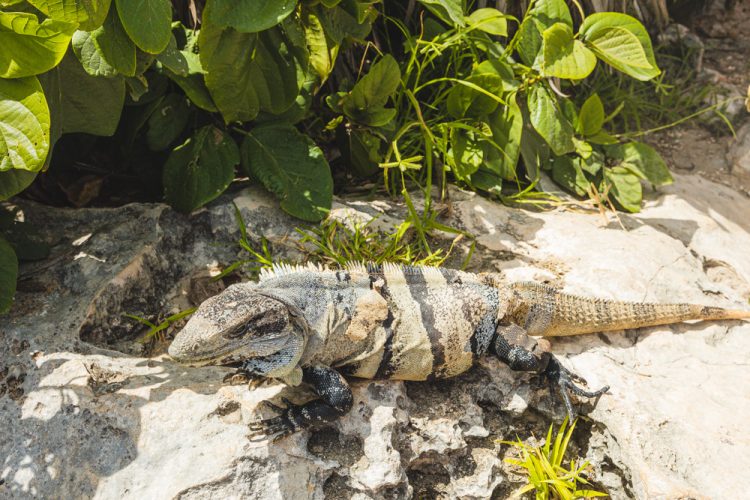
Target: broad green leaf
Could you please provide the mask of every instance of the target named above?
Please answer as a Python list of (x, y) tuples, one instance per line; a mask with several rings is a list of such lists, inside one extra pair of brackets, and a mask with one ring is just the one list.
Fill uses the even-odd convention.
[(167, 69), (165, 73), (171, 80), (181, 87), (193, 104), (202, 109), (210, 112), (214, 112), (218, 111), (206, 86), (202, 74), (190, 74), (187, 76), (183, 76), (173, 73)]
[(156, 56), (157, 61), (158, 61), (173, 73), (182, 76), (188, 76), (189, 72), (189, 65), (184, 53), (178, 49), (174, 35), (172, 35), (168, 44), (165, 50)]
[(577, 80), (587, 77), (594, 69), (597, 62), (596, 57), (592, 51), (585, 47), (583, 43), (574, 39), (574, 35), (571, 27), (564, 23), (556, 23), (543, 32), (543, 46), (542, 71), (545, 76)]
[(178, 211), (189, 212), (198, 208), (219, 196), (233, 180), (236, 166), (240, 161), (238, 147), (228, 134), (211, 125), (207, 125), (198, 130), (184, 143), (173, 150), (164, 167), (163, 179), (166, 201)]
[(463, 0), (420, 0), (418, 1), (437, 17), (450, 26), (465, 26)]
[(4, 314), (8, 312), (12, 304), (16, 289), (16, 281), (18, 273), (18, 261), (15, 253), (12, 247), (4, 238), (0, 237), (0, 314)]
[(386, 54), (383, 58), (371, 67), (368, 73), (357, 82), (352, 90), (342, 101), (343, 110), (346, 115), (356, 120), (366, 117), (369, 112), (378, 110), (384, 106), (390, 97), (397, 89), (400, 84), (401, 74), (398, 64), (390, 54)]
[(484, 150), (481, 136), (473, 131), (467, 130), (463, 128), (455, 127), (450, 131), (451, 147), (449, 157), (451, 169), (457, 179), (467, 182), (473, 173), (477, 171), (484, 161)]
[(243, 33), (251, 33), (263, 31), (277, 25), (294, 11), (298, 0), (210, 0), (210, 22), (223, 27), (229, 27)]
[(306, 136), (298, 132), (294, 127), (287, 125), (255, 127), (242, 143), (242, 164), (245, 171), (259, 179), (267, 189), (277, 195), (280, 199), (281, 208), (293, 216), (309, 221), (319, 221), (327, 215), (331, 208), (333, 184), (329, 166), (321, 150)]
[(112, 136), (116, 130), (124, 103), (125, 93), (125, 83), (120, 77), (111, 78), (93, 77), (87, 74), (74, 56), (70, 55), (63, 59), (57, 69), (59, 71), (62, 121), (62, 133), (82, 132), (102, 136)]
[(85, 31), (91, 31), (101, 26), (105, 19), (110, 8), (111, 0), (29, 0), (27, 1), (51, 19), (59, 20), (77, 24), (79, 29)]
[(85, 31), (76, 31), (72, 38), (72, 47), (73, 51), (87, 73), (92, 76), (111, 77), (117, 74), (116, 69), (107, 62), (96, 46), (91, 32)]
[(604, 13), (593, 14), (585, 19), (580, 28), (579, 32), (584, 41), (597, 55), (601, 59), (617, 69), (639, 80), (648, 80), (660, 74), (654, 56), (650, 38), (642, 24), (634, 18), (625, 14), (608, 12)]
[(514, 38), (517, 42), (517, 50), (524, 64), (528, 66), (536, 66), (535, 63), (541, 54), (542, 44), (542, 33), (556, 23), (563, 23), (569, 26), (573, 25), (569, 10), (564, 0), (537, 0), (529, 10), (523, 20)]
[(314, 11), (307, 9), (303, 9), (301, 15), (301, 20), (304, 30), (307, 48), (309, 52), (309, 60), (310, 64), (317, 74), (320, 79), (321, 84), (326, 80), (331, 72), (339, 50), (339, 45), (327, 35), (319, 18)]
[(516, 170), (519, 159), (523, 126), (523, 116), (514, 95), (508, 99), (508, 106), (499, 107), (495, 112), (489, 115), (488, 119), (493, 141), (501, 150), (492, 145), (488, 147), (485, 157), (485, 166), (501, 178), (511, 180), (517, 177)]
[(37, 173), (18, 169), (12, 169), (5, 171), (0, 171), (0, 200), (6, 200), (26, 189), (33, 182), (36, 177)]
[(178, 93), (170, 93), (165, 96), (151, 114), (148, 120), (148, 129), (146, 133), (146, 139), (148, 146), (151, 150), (158, 151), (163, 150), (170, 146), (178, 137), (185, 127), (189, 116), (189, 109), (187, 104), (183, 95)]
[(594, 136), (601, 131), (604, 121), (604, 108), (598, 94), (594, 93), (585, 101), (580, 110), (577, 131), (584, 136)]
[(170, 0), (115, 0), (118, 14), (125, 30), (137, 47), (150, 54), (157, 54), (163, 51), (168, 45), (171, 35), (172, 7)]
[(357, 16), (353, 14), (342, 5), (336, 5), (335, 7), (326, 9), (317, 9), (318, 17), (323, 27), (326, 34), (338, 45), (342, 43), (346, 38), (351, 38), (357, 40), (364, 40), (370, 32), (371, 25), (369, 20), (360, 21)]
[(503, 178), (495, 173), (495, 172), (488, 169), (484, 165), (471, 175), (470, 183), (476, 189), (486, 191), (493, 194), (500, 195), (502, 190)]
[(606, 152), (609, 157), (618, 162), (620, 166), (634, 171), (654, 185), (658, 186), (671, 184), (673, 179), (664, 161), (657, 151), (647, 144), (633, 141), (633, 142), (606, 147)]
[[(498, 105), (502, 94), (505, 88), (505, 82), (512, 78), (512, 72), (505, 63), (499, 60), (489, 60), (481, 63), (475, 68), (466, 80), (471, 86), (456, 82), (449, 92), (447, 99), (447, 111), (456, 118), (462, 118), (466, 116), (477, 118), (494, 112)], [(473, 87), (479, 87), (488, 93), (481, 92)]]
[(546, 141), (531, 125), (531, 120), (529, 111), (526, 105), (521, 108), (524, 124), (521, 137), (521, 146), (520, 151), (526, 176), (529, 181), (535, 181), (539, 179), (539, 173), (540, 169), (551, 170), (551, 165), (550, 161), (553, 155), (549, 145)]
[(252, 80), (252, 66), (258, 35), (237, 32), (231, 28), (225, 29), (206, 22), (200, 32), (199, 39), (201, 64), (206, 71), (205, 82), (208, 90), (227, 123), (237, 121), (249, 121), (256, 117), (260, 109), (260, 102)]
[(494, 8), (480, 8), (470, 14), (466, 19), (467, 22), (470, 26), (493, 35), (503, 36), (507, 36), (507, 20), (503, 13)]
[(50, 19), (46, 19), (40, 24), (35, 14), (16, 12), (0, 12), (0, 78), (19, 78), (39, 74), (47, 71), (56, 66), (64, 56), (73, 34), (76, 28), (76, 24)]
[(574, 136), (573, 139), (576, 154), (577, 154), (583, 159), (588, 159), (591, 155), (593, 151), (593, 148), (590, 143), (586, 141)]
[(638, 177), (627, 169), (621, 166), (617, 166), (612, 168), (606, 168), (603, 172), (604, 178), (603, 182), (611, 185), (610, 193), (618, 203), (626, 210), (632, 213), (640, 212), (642, 197), (642, 188), (641, 183)]
[(343, 126), (337, 129), (337, 140), (342, 147), (342, 152), (345, 158), (348, 158), (348, 164), (356, 175), (360, 177), (368, 177), (379, 171), (378, 164), (382, 159), (381, 147), (382, 141), (379, 137), (365, 129), (346, 130)]
[(241, 33), (231, 28), (223, 28), (207, 23), (201, 29), (199, 43), (201, 48), (200, 60), (206, 73), (205, 82), (214, 102), (227, 122), (253, 120), (261, 110), (274, 114), (280, 114), (292, 106), (304, 82), (305, 76), (288, 40), (278, 27), (256, 34)]
[(105, 60), (121, 74), (125, 76), (134, 76), (136, 73), (136, 47), (125, 31), (118, 15), (115, 7), (112, 7), (103, 25), (92, 33), (92, 37), (97, 48)]
[(618, 139), (610, 134), (603, 130), (600, 130), (599, 132), (591, 136), (586, 137), (588, 141), (594, 144), (609, 145), (618, 143)]
[(582, 170), (592, 175), (596, 175), (600, 171), (604, 165), (605, 159), (602, 153), (597, 151), (593, 151), (589, 157), (585, 159), (581, 159), (578, 163)]
[(0, 171), (15, 169), (38, 172), (43, 167), (50, 148), (50, 111), (42, 88), (39, 81), (35, 76), (15, 79), (0, 79)]
[(584, 196), (587, 192), (589, 186), (589, 182), (577, 161), (568, 156), (564, 155), (556, 158), (552, 167), (552, 176), (555, 181), (569, 191), (574, 193), (580, 196)]
[(575, 146), (573, 142), (573, 128), (560, 110), (556, 101), (544, 85), (539, 84), (532, 87), (528, 94), (528, 106), (531, 123), (535, 129), (545, 140), (556, 155), (561, 155), (575, 151)]

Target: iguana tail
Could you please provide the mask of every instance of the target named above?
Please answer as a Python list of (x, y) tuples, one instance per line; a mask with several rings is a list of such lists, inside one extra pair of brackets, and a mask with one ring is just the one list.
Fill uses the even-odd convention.
[(583, 297), (562, 293), (551, 287), (534, 283), (513, 283), (514, 297), (508, 315), (513, 322), (524, 327), (530, 335), (543, 336), (565, 336), (661, 325), (693, 320), (729, 320), (750, 319), (750, 311), (725, 309), (717, 307), (689, 304), (668, 304), (612, 301), (608, 300)]

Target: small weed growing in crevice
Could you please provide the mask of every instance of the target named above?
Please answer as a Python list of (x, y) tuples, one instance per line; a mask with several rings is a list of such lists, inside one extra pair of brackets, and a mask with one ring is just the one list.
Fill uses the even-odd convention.
[(580, 498), (606, 497), (608, 494), (590, 489), (581, 489), (580, 485), (589, 485), (583, 473), (589, 465), (588, 461), (580, 462), (571, 459), (567, 468), (562, 465), (572, 435), (576, 425), (576, 421), (566, 430), (568, 421), (566, 417), (553, 440), (553, 423), (549, 427), (544, 445), (540, 446), (531, 446), (518, 439), (514, 441), (500, 441), (517, 449), (520, 458), (506, 458), (505, 462), (517, 466), (522, 474), (528, 476), (528, 483), (516, 491), (512, 497), (519, 497), (534, 490), (536, 500), (558, 499), (569, 500)]

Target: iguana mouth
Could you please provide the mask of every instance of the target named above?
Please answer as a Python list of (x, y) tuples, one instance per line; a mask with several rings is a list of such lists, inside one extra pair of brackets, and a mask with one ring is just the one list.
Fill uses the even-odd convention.
[(173, 348), (171, 344), (168, 353), (171, 358), (181, 364), (191, 366), (204, 366), (210, 364), (225, 364), (233, 362), (232, 359), (239, 361), (243, 358), (239, 355), (245, 346), (240, 346), (230, 349), (223, 349), (195, 356), (187, 356), (183, 354), (176, 354), (180, 350), (177, 348)]

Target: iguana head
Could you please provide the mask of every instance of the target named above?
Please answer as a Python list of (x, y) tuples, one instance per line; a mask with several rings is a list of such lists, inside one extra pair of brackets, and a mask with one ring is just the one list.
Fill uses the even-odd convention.
[(291, 336), (296, 335), (305, 330), (304, 320), (296, 307), (275, 296), (256, 290), (253, 284), (244, 283), (231, 286), (218, 295), (210, 298), (203, 302), (185, 326), (177, 335), (168, 350), (169, 355), (180, 363), (196, 366), (211, 364), (229, 364), (256, 357), (268, 356), (277, 352), (286, 346)]

